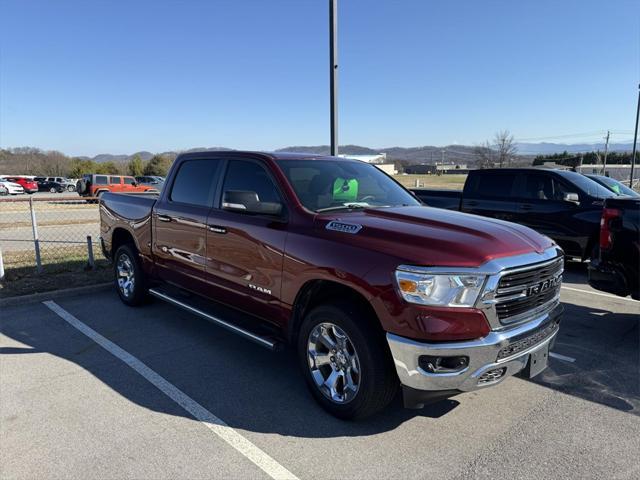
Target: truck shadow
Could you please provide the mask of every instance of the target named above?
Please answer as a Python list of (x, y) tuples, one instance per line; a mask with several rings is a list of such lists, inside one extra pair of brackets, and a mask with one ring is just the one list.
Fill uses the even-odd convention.
[[(404, 410), (400, 394), (382, 413), (360, 422), (347, 422), (336, 419), (320, 408), (307, 390), (293, 352), (289, 350), (273, 353), (199, 319), (157, 302), (143, 309), (126, 309), (113, 297), (108, 305), (113, 322), (98, 324), (70, 310), (89, 326), (123, 348), (232, 427), (252, 431), (274, 433), (285, 436), (319, 438), (349, 436), (367, 436), (393, 430), (408, 420), (419, 417), (437, 421), (460, 405), (455, 399), (445, 400), (418, 410)], [(41, 305), (37, 305), (38, 314), (27, 313), (28, 307), (22, 307), (3, 317), (0, 323), (0, 333), (22, 345), (0, 347), (0, 355), (18, 355), (49, 354), (73, 363), (88, 372), (129, 401), (148, 409), (167, 414), (192, 418), (189, 414), (137, 374), (93, 341), (78, 332)]]
[(614, 313), (608, 310), (564, 303), (565, 309), (564, 318), (553, 351), (576, 360), (573, 362), (552, 358), (549, 367), (540, 375), (531, 380), (535, 383), (576, 397), (640, 416), (640, 360), (639, 356), (640, 340), (640, 315), (629, 313)]
[[(65, 303), (65, 307), (85, 323), (142, 361), (156, 372), (234, 428), (297, 437), (327, 438), (345, 436), (352, 437), (373, 435), (393, 430), (405, 422), (418, 418), (431, 422), (444, 420), (459, 404), (455, 398), (437, 403), (420, 410), (403, 409), (400, 395), (380, 414), (361, 422), (344, 422), (329, 415), (319, 407), (308, 392), (292, 351), (272, 353), (190, 315), (157, 302), (140, 310), (124, 307), (114, 295), (106, 294), (97, 298)], [(638, 317), (567, 304), (565, 318), (555, 349), (558, 353), (576, 358), (575, 363), (566, 363), (553, 359), (549, 369), (533, 382), (539, 385), (636, 415), (640, 414), (638, 355)], [(0, 348), (1, 355), (50, 354), (76, 364), (131, 402), (154, 411), (191, 418), (188, 414), (131, 369), (41, 305), (19, 307), (3, 317), (0, 327), (1, 333), (23, 345)], [(84, 315), (78, 314), (79, 306), (88, 301), (91, 306)]]

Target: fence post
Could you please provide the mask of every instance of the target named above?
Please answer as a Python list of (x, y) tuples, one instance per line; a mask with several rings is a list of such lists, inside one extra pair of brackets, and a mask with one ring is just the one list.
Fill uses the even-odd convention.
[(92, 242), (92, 238), (89, 234), (86, 238), (87, 239), (88, 257), (88, 262), (87, 266), (89, 270), (94, 268), (94, 259)]
[(38, 274), (42, 273), (42, 267), (39, 241), (37, 225), (36, 216), (33, 204), (33, 198), (29, 198), (32, 227), (33, 236), (35, 253), (36, 265), (36, 270)]
[(2, 250), (0, 247), (0, 281), (3, 281), (5, 276), (4, 266), (3, 259)]

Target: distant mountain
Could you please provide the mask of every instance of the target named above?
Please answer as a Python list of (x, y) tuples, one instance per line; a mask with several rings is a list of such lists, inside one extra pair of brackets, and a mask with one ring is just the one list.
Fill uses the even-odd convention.
[[(138, 155), (144, 161), (150, 160), (155, 154), (148, 151), (139, 151), (130, 155), (122, 154), (118, 155), (108, 154), (99, 154), (93, 157), (77, 157), (75, 158), (90, 159), (98, 163), (112, 162), (117, 163), (125, 163), (131, 160), (134, 156)], [(158, 154), (175, 158), (179, 153), (195, 151), (230, 151), (231, 149), (224, 147), (199, 147), (181, 151), (167, 151)]]
[[(568, 144), (546, 143), (542, 143), (517, 143), (518, 153), (525, 155), (532, 155), (560, 153), (566, 151), (569, 153), (580, 153), (600, 150), (602, 152), (605, 148), (605, 143), (587, 144)], [(632, 143), (624, 144), (617, 144), (613, 143), (609, 145), (609, 151), (616, 151), (620, 152), (627, 151), (632, 151), (633, 145)]]
[[(475, 147), (459, 145), (451, 145), (443, 147), (428, 146), (416, 147), (392, 147), (376, 149), (355, 145), (345, 145), (339, 147), (339, 154), (344, 155), (374, 155), (380, 153), (386, 153), (388, 161), (400, 161), (410, 163), (434, 163), (442, 160), (444, 150), (444, 157), (446, 161), (468, 162), (472, 163), (476, 160)], [(330, 148), (327, 144), (320, 146), (298, 146), (286, 147), (275, 151), (280, 152), (289, 152), (323, 154), (329, 154)]]
[[(405, 163), (424, 163), (431, 164), (442, 161), (473, 164), (478, 158), (476, 146), (462, 145), (403, 147), (388, 147), (379, 149), (356, 145), (344, 145), (339, 148), (339, 154), (350, 155), (373, 155), (386, 152), (388, 161), (399, 161)], [(571, 144), (549, 143), (517, 143), (518, 155), (525, 157), (532, 157), (536, 155), (544, 155), (563, 152), (576, 153), (604, 150), (604, 144)], [(148, 161), (154, 154), (148, 151), (141, 151), (128, 155), (99, 154), (91, 159), (100, 163), (111, 161), (116, 162), (127, 162), (135, 155), (139, 155), (144, 161)], [(292, 152), (328, 155), (330, 151), (329, 145), (320, 145), (316, 146), (291, 146), (275, 150), (279, 152)], [(188, 149), (181, 152), (200, 151), (229, 151), (234, 149), (223, 147), (200, 147)], [(609, 144), (609, 151), (632, 151), (632, 143), (627, 144)], [(159, 154), (173, 157), (178, 156), (179, 151), (167, 151)]]

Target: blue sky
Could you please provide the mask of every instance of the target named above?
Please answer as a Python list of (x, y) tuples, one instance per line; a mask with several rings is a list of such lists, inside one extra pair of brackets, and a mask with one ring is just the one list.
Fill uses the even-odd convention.
[[(289, 145), (328, 144), (328, 0), (76, 1), (0, 0), (0, 143), (1, 147), (32, 146), (78, 155), (156, 151), (211, 146), (268, 150)], [(540, 0), (518, 1), (339, 0), (340, 142), (374, 147), (461, 144), (476, 144), (492, 137), (495, 131), (508, 128), (517, 138), (577, 142), (600, 141), (600, 130), (613, 129), (615, 141), (629, 140), (634, 126), (637, 85), (640, 80), (640, 4), (637, 0), (601, 1)], [(552, 136), (582, 134), (556, 139)]]

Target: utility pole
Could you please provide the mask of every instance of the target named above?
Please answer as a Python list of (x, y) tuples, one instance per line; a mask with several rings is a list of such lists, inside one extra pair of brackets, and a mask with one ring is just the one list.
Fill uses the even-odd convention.
[(338, 155), (338, 127), (337, 78), (338, 73), (337, 54), (337, 15), (338, 13), (337, 0), (329, 0), (330, 54), (330, 133), (331, 137), (330, 154), (334, 156)]
[(607, 131), (606, 139), (604, 156), (603, 161), (603, 165), (602, 174), (605, 175), (606, 173), (606, 167), (607, 159), (608, 147), (610, 135), (610, 131)]
[[(441, 164), (441, 171), (443, 171), (445, 167), (444, 168), (445, 158), (445, 149), (441, 150), (442, 159)], [(437, 168), (436, 169), (437, 171)], [(438, 171), (437, 172), (438, 174)]]
[(636, 154), (636, 150), (638, 131), (638, 125), (640, 114), (640, 83), (639, 85), (637, 111), (636, 116), (635, 129), (633, 147), (631, 163), (631, 168), (629, 186), (631, 188), (633, 188), (633, 182), (635, 162)]

